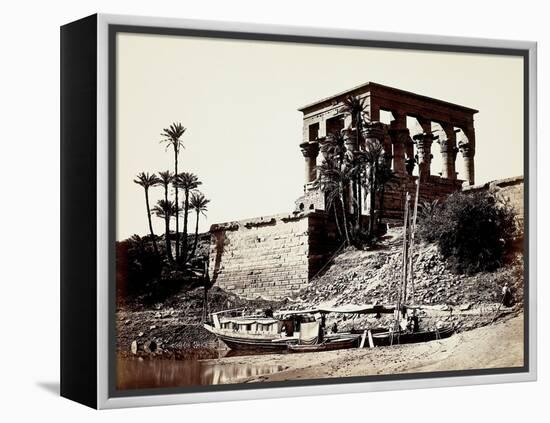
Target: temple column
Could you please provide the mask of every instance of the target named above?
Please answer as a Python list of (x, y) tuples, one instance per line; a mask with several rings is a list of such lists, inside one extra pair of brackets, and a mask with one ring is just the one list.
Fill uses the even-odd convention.
[(467, 185), (475, 185), (475, 166), (474, 162), (475, 152), (475, 132), (473, 122), (466, 126), (467, 127), (462, 127), (463, 136), (462, 140), (458, 144), (459, 150), (462, 154), (464, 159), (464, 175), (461, 179), (465, 180)]
[(390, 124), (389, 135), (390, 135), (393, 148), (393, 171), (399, 175), (406, 175), (405, 150), (406, 142), (410, 139), (409, 135), (409, 131), (406, 126), (406, 114), (393, 113), (394, 119)]
[(445, 134), (445, 139), (440, 140), (442, 160), (442, 177), (455, 180), (457, 178), (455, 164), (457, 150), (456, 143), (456, 133), (452, 124), (445, 123), (441, 125)]
[(316, 171), (316, 162), (317, 156), (319, 152), (319, 142), (308, 142), (300, 144), (301, 151), (305, 159), (305, 184), (313, 182), (317, 178)]
[(419, 171), (420, 180), (426, 180), (431, 174), (431, 161), (433, 157), (431, 153), (431, 147), (435, 138), (431, 131), (431, 122), (418, 119), (424, 132), (413, 136), (416, 141)]
[(384, 144), (383, 142), (384, 152), (384, 160), (387, 167), (390, 168), (392, 167), (393, 151), (392, 139), (389, 132), (389, 129), (387, 128), (386, 134), (384, 138)]
[(475, 169), (474, 165), (475, 147), (469, 143), (460, 145), (459, 149), (463, 156), (464, 160), (464, 178), (467, 185), (475, 185)]
[(406, 155), (405, 164), (406, 171), (409, 176), (413, 175), (415, 164), (416, 166), (416, 161), (414, 151), (414, 143), (412, 139), (409, 135), (407, 140), (405, 144), (405, 151)]

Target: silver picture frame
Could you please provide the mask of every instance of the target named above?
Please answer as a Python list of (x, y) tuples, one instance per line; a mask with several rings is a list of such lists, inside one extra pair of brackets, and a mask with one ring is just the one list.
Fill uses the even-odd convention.
[[(96, 18), (97, 32), (97, 61), (96, 78), (97, 82), (96, 163), (96, 243), (95, 247), (96, 267), (95, 330), (97, 349), (94, 366), (96, 375), (95, 400), (87, 404), (102, 409), (129, 407), (289, 397), (472, 385), (535, 381), (537, 377), (537, 239), (537, 159), (537, 46), (536, 42), (363, 31), (359, 30), (286, 26), (233, 22), (209, 21), (120, 15), (98, 14)], [(110, 221), (113, 211), (112, 173), (113, 129), (112, 69), (110, 64), (114, 57), (112, 49), (113, 29), (123, 28), (127, 31), (168, 34), (177, 34), (180, 30), (266, 36), (270, 38), (295, 37), (330, 41), (351, 40), (379, 45), (401, 45), (411, 49), (418, 49), (481, 52), (485, 49), (498, 49), (524, 52), (526, 75), (525, 92), (528, 96), (525, 131), (529, 154), (525, 157), (526, 235), (528, 246), (526, 277), (525, 321), (527, 334), (525, 368), (516, 372), (497, 373), (464, 372), (459, 375), (436, 375), (419, 378), (400, 375), (368, 381), (320, 380), (294, 385), (261, 386), (254, 384), (244, 387), (240, 385), (190, 392), (171, 391), (119, 396), (112, 393), (113, 355), (112, 257), (113, 250)]]

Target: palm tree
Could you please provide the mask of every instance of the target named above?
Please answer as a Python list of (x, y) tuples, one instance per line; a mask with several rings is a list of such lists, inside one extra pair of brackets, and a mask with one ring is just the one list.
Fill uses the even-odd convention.
[[(334, 212), (336, 225), (339, 233), (344, 233), (346, 245), (350, 245), (350, 241), (349, 230), (347, 220), (347, 213), (345, 205), (344, 189), (350, 181), (350, 167), (340, 165), (337, 156), (327, 156), (319, 168), (319, 176), (315, 182), (315, 186), (319, 188), (325, 195), (327, 203), (327, 210), (332, 209)], [(342, 225), (339, 224), (340, 217), (338, 211), (338, 206), (340, 206), (341, 211)]]
[(149, 201), (149, 189), (158, 183), (159, 181), (158, 177), (154, 173), (150, 175), (149, 173), (142, 172), (137, 175), (137, 179), (133, 182), (143, 187), (145, 194), (146, 207), (149, 229), (152, 241), (155, 254), (159, 253), (155, 235), (153, 230), (151, 217), (151, 213)]
[(164, 219), (169, 219), (176, 216), (176, 211), (177, 213), (176, 207), (173, 201), (167, 201), (162, 199), (157, 201), (157, 204), (153, 207), (152, 212), (158, 217)]
[[(180, 123), (172, 123), (168, 128), (164, 128), (161, 134), (162, 137), (161, 142), (167, 143), (167, 148), (172, 147), (174, 152), (174, 175), (178, 175), (178, 156), (181, 148), (184, 148), (183, 142), (181, 138), (187, 129)], [(179, 213), (176, 209), (176, 261), (178, 261), (179, 255), (179, 221), (178, 217)], [(175, 184), (175, 204), (177, 209), (179, 204), (178, 195), (178, 188)]]
[[(158, 185), (162, 185), (164, 189), (164, 204), (167, 204), (169, 202), (168, 197), (168, 189), (172, 182), (174, 178), (172, 173), (168, 170), (159, 172)], [(165, 224), (165, 236), (166, 254), (169, 261), (172, 262), (173, 258), (170, 239), (170, 216), (166, 215), (164, 216)]]
[(337, 132), (327, 134), (326, 139), (322, 142), (321, 147), (321, 151), (324, 157), (329, 157), (335, 161), (341, 167), (344, 163), (346, 156), (345, 137), (341, 132), (337, 131)]
[[(357, 151), (362, 150), (363, 145), (362, 138), (364, 123), (369, 121), (369, 117), (368, 113), (365, 109), (365, 105), (366, 99), (358, 96), (349, 95), (344, 99), (342, 111), (352, 116), (352, 125), (355, 124), (355, 147)], [(362, 205), (362, 197), (361, 188), (363, 184), (363, 180), (360, 178), (363, 176), (363, 172), (356, 172), (353, 179), (354, 190), (355, 194), (356, 216), (356, 231), (358, 231), (360, 226)]]
[(365, 150), (363, 154), (367, 169), (366, 176), (366, 185), (368, 188), (370, 204), (369, 205), (369, 222), (368, 233), (371, 238), (374, 234), (375, 222), (374, 220), (375, 200), (376, 192), (383, 186), (381, 178), (381, 170), (386, 164), (383, 145), (377, 140), (368, 140), (365, 146)]
[(356, 147), (358, 150), (361, 146), (360, 143), (363, 131), (363, 126), (365, 122), (369, 121), (369, 115), (366, 109), (365, 105), (366, 99), (358, 96), (348, 95), (343, 102), (343, 106), (342, 111), (352, 116), (352, 124), (355, 123)]
[(195, 190), (198, 186), (202, 184), (199, 180), (196, 174), (188, 172), (183, 172), (179, 174), (174, 182), (174, 186), (181, 188), (184, 192), (183, 211), (183, 228), (182, 251), (180, 255), (182, 257), (182, 261), (185, 263), (187, 259), (188, 246), (187, 243), (188, 236), (187, 232), (189, 208), (189, 201), (191, 192)]
[(195, 256), (196, 249), (198, 241), (198, 233), (200, 213), (201, 214), (206, 217), (207, 206), (210, 200), (205, 197), (203, 193), (197, 191), (192, 193), (190, 201), (190, 207), (194, 210), (196, 214), (196, 218), (195, 233), (192, 251), (189, 257), (192, 258)]

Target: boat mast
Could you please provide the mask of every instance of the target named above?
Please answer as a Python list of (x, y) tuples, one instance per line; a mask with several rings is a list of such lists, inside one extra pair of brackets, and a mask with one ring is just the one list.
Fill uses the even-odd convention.
[(408, 268), (409, 278), (411, 285), (411, 302), (414, 303), (415, 299), (414, 271), (413, 266), (413, 251), (415, 235), (417, 219), (418, 207), (419, 200), (420, 180), (420, 169), (419, 171), (419, 175), (417, 179), (415, 196), (414, 205), (412, 216), (412, 221), (410, 227), (410, 242), (408, 254), (409, 254), (409, 261)]
[(408, 258), (409, 236), (409, 209), (410, 195), (407, 191), (405, 198), (404, 213), (403, 241), (402, 270), (400, 287), (397, 302), (397, 319), (398, 321), (401, 311), (401, 305), (406, 301), (407, 293), (407, 288), (408, 266), (409, 262)]

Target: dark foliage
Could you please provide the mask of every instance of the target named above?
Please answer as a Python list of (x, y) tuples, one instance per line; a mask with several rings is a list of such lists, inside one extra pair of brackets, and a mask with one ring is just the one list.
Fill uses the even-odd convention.
[(517, 236), (514, 212), (510, 206), (492, 193), (485, 192), (471, 193), (467, 194), (458, 192), (452, 195), (443, 203), (424, 203), (419, 208), (418, 235), (426, 241), (436, 243), (440, 251), (455, 272), (470, 274), (481, 271), (492, 271), (502, 265), (515, 237)]
[(134, 235), (132, 238), (122, 241), (116, 243), (116, 272), (117, 302), (120, 303), (124, 299), (138, 295), (147, 290), (149, 284), (160, 276), (162, 269), (162, 261), (160, 256), (154, 253), (151, 244), (144, 238)]
[(154, 252), (150, 237), (140, 237), (136, 235), (128, 239), (116, 243), (116, 270), (117, 304), (121, 306), (128, 306), (133, 303), (137, 303), (143, 306), (150, 306), (163, 301), (177, 293), (182, 289), (190, 289), (197, 286), (210, 286), (210, 281), (205, 275), (210, 237), (199, 234), (196, 250), (196, 257), (184, 266), (178, 266), (165, 260), (165, 252), (160, 244), (160, 255)]

